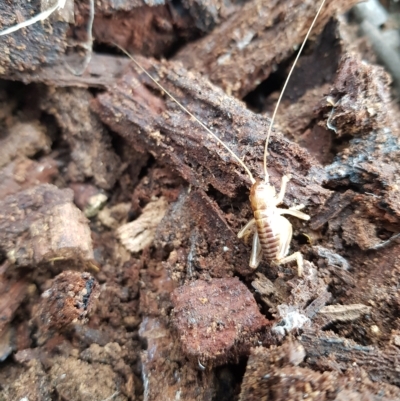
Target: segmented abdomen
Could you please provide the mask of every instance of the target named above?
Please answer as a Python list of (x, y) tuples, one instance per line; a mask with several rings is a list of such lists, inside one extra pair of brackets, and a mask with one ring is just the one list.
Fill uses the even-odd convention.
[(277, 227), (277, 225), (273, 223), (274, 215), (262, 210), (254, 210), (254, 215), (256, 222), (257, 230), (264, 258), (269, 262), (276, 260), (279, 249), (280, 239), (279, 231), (273, 229), (272, 227)]

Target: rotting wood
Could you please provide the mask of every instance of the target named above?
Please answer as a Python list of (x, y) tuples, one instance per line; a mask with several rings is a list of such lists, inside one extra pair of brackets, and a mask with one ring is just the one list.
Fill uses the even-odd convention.
[[(232, 198), (245, 186), (249, 186), (249, 179), (235, 160), (208, 135), (201, 126), (183, 113), (179, 107), (168, 99), (164, 100), (153, 83), (129, 69), (113, 88), (97, 97), (93, 107), (103, 121), (128, 141), (132, 146), (141, 151), (148, 151), (174, 168), (191, 184), (204, 190), (208, 189), (210, 185)], [(227, 96), (223, 92), (195, 74), (188, 72), (177, 63), (169, 62), (160, 63), (153, 61), (153, 65), (161, 84), (168, 90), (195, 115), (204, 122), (247, 164), (257, 177), (261, 175), (261, 162), (263, 155), (263, 146), (268, 124), (268, 120), (247, 110), (241, 103)], [(269, 171), (272, 183), (279, 184), (282, 174), (291, 174), (293, 178), (290, 183), (285, 200), (317, 205), (322, 204), (330, 192), (318, 185), (325, 177), (324, 172), (312, 158), (298, 146), (277, 135), (272, 135), (270, 145)], [(150, 68), (149, 62), (144, 59), (139, 60), (145, 67)], [(151, 93), (138, 79), (152, 89)]]
[(10, 323), (13, 318), (16, 311), (24, 299), (26, 295), (27, 289), (27, 281), (24, 279), (14, 280), (8, 279), (0, 274), (0, 334), (6, 328), (8, 323)]
[(195, 279), (203, 279), (229, 277), (235, 272), (245, 276), (254, 273), (248, 265), (248, 257), (246, 253), (246, 245), (238, 239), (236, 234), (229, 225), (224, 215), (216, 203), (201, 190), (194, 190), (189, 193), (185, 191), (181, 193), (179, 199), (175, 202), (157, 230), (155, 244), (159, 249), (168, 248), (173, 249), (165, 265), (171, 278), (179, 284)]
[(160, 197), (159, 199), (155, 199), (146, 205), (138, 219), (120, 226), (116, 231), (116, 235), (124, 246), (132, 253), (138, 252), (151, 245), (153, 242), (157, 227), (165, 215), (168, 207), (168, 203), (164, 197)]
[(61, 190), (51, 184), (43, 184), (9, 196), (0, 202), (0, 249), (7, 257), (10, 262), (22, 267), (34, 267), (41, 264), (60, 263), (67, 263), (71, 266), (89, 267), (94, 259), (90, 231), (87, 220), (79, 209), (72, 203), (73, 195), (71, 190)]
[(299, 342), (303, 345), (306, 351), (306, 359), (308, 364), (316, 369), (324, 371), (334, 369), (346, 370), (352, 365), (357, 365), (366, 371), (372, 381), (383, 381), (398, 386), (400, 385), (400, 377), (398, 371), (398, 365), (400, 358), (400, 350), (394, 347), (386, 350), (381, 350), (371, 346), (362, 346), (349, 339), (339, 337), (330, 332), (319, 332), (307, 331), (298, 337)]
[(24, 156), (31, 157), (40, 152), (48, 153), (51, 145), (51, 140), (46, 134), (45, 128), (37, 121), (26, 123), (16, 123), (8, 130), (7, 134), (0, 139), (0, 168), (19, 156)]
[[(292, 0), (288, 2), (254, 0), (247, 3), (235, 14), (203, 39), (188, 45), (175, 56), (176, 60), (182, 61), (186, 68), (195, 70), (202, 73), (228, 93), (241, 98), (247, 94), (267, 78), (277, 65), (291, 56), (294, 50), (301, 42), (320, 4), (315, 1)], [(344, 12), (359, 0), (342, 0), (340, 1), (329, 1), (323, 9), (315, 27), (314, 34), (320, 32), (334, 12)]]
[[(149, 346), (141, 354), (142, 371), (143, 379), (147, 384), (147, 395), (149, 400), (155, 400), (176, 399), (177, 393), (184, 401), (210, 401), (215, 400), (216, 386), (216, 372), (212, 369), (206, 369), (199, 374), (199, 365), (193, 365), (187, 362), (181, 351), (179, 342), (176, 341), (168, 324), (159, 317), (145, 316), (140, 326), (139, 334), (141, 338), (145, 339)], [(177, 380), (170, 380), (172, 376)], [(168, 358), (164, 357), (168, 354)]]
[(398, 387), (382, 382), (375, 383), (367, 377), (363, 367), (350, 367), (345, 372), (333, 371), (318, 372), (306, 367), (297, 366), (303, 361), (305, 354), (303, 346), (297, 342), (288, 342), (279, 347), (270, 349), (259, 347), (252, 349), (241, 388), (240, 401), (254, 401), (265, 400), (284, 401), (289, 400), (300, 401), (304, 399), (305, 393), (309, 399), (329, 401), (360, 400), (384, 399), (388, 401), (393, 401), (399, 399), (400, 391)]
[(171, 296), (173, 307), (172, 322), (176, 328), (183, 352), (194, 364), (198, 363), (205, 366), (216, 366), (224, 364), (230, 361), (238, 361), (240, 356), (248, 354), (249, 350), (260, 338), (261, 331), (270, 323), (260, 312), (253, 296), (243, 283), (235, 277), (231, 278), (213, 279), (208, 281), (198, 280), (193, 281), (174, 290)]
[(47, 92), (47, 96), (43, 99), (40, 105), (42, 109), (55, 117), (63, 132), (63, 136), (71, 148), (71, 161), (68, 170), (69, 179), (73, 182), (76, 181), (83, 181), (87, 178), (93, 178), (94, 183), (99, 187), (104, 189), (108, 189), (112, 188), (121, 172), (120, 167), (121, 161), (112, 146), (110, 133), (102, 124), (98, 117), (90, 110), (90, 103), (92, 96), (86, 89), (78, 88), (49, 88)]
[(114, 84), (119, 77), (121, 76), (129, 61), (123, 57), (98, 54), (93, 53), (86, 69), (81, 75), (77, 75), (73, 74), (68, 66), (76, 56), (61, 55), (52, 65), (44, 65), (40, 68), (29, 71), (12, 70), (1, 74), (3, 79), (17, 80), (26, 84), (34, 82), (39, 83), (43, 83), (50, 86), (60, 87), (85, 87), (106, 88)]
[(33, 186), (51, 182), (58, 173), (58, 170), (56, 160), (50, 157), (44, 157), (37, 161), (22, 157), (18, 157), (17, 159), (10, 163), (0, 170), (0, 200), (4, 199), (7, 196), (29, 188)]
[[(37, 23), (26, 28), (0, 38), (0, 75), (12, 73), (12, 71), (31, 71), (38, 68), (44, 64), (52, 64), (59, 58), (60, 54), (64, 54), (67, 47), (67, 39), (68, 23), (61, 21), (52, 21), (51, 26), (51, 30), (52, 34), (47, 33), (48, 29), (45, 24)], [(2, 27), (7, 27), (15, 24), (18, 12), (24, 20), (28, 20), (33, 15), (37, 14), (39, 10), (35, 7), (38, 3), (29, 3), (21, 0), (10, 3), (6, 2), (1, 2), (0, 7), (0, 22)]]
[(87, 324), (88, 316), (95, 309), (97, 297), (98, 299), (100, 292), (98, 283), (93, 276), (86, 272), (64, 271), (54, 278), (52, 282), (51, 287), (42, 294), (39, 304), (35, 308), (33, 314), (33, 322), (38, 325), (37, 340), (40, 344), (44, 344), (48, 339), (56, 333), (60, 333), (75, 324)]

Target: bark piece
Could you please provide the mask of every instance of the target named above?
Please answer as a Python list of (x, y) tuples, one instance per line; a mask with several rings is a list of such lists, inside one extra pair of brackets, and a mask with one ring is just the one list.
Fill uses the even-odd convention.
[[(319, 2), (294, 0), (287, 2), (254, 0), (247, 3), (235, 14), (203, 39), (187, 46), (176, 55), (175, 59), (182, 61), (186, 67), (198, 71), (209, 77), (212, 82), (221, 87), (228, 93), (241, 98), (251, 91), (270, 75), (275, 66), (291, 56), (304, 37), (319, 6)], [(314, 32), (319, 33), (334, 12), (345, 11), (358, 1), (344, 0), (327, 2), (316, 24)]]
[(72, 200), (73, 195), (71, 190), (61, 190), (51, 184), (44, 184), (6, 197), (0, 204), (0, 250), (6, 254), (10, 262), (20, 266), (28, 266), (33, 267), (43, 263), (58, 262), (67, 262), (71, 265), (90, 264), (93, 259), (93, 253), (90, 230), (86, 219), (80, 211), (73, 205)]
[(289, 290), (286, 284), (282, 280), (278, 279), (273, 282), (267, 278), (263, 273), (257, 272), (256, 275), (256, 279), (251, 283), (256, 292), (261, 298), (261, 299), (267, 306), (276, 310), (277, 306), (284, 303), (289, 295)]
[(86, 324), (89, 315), (94, 309), (96, 300), (99, 296), (100, 291), (96, 280), (88, 273), (83, 273), (72, 271), (64, 271), (53, 279), (51, 287), (42, 294), (41, 299), (33, 318), (38, 326), (39, 340), (42, 345), (55, 332), (59, 332), (64, 330), (73, 324)]
[(177, 329), (184, 354), (195, 363), (219, 365), (231, 360), (238, 360), (239, 356), (247, 353), (252, 345), (257, 341), (259, 331), (269, 323), (260, 313), (251, 292), (236, 278), (227, 278), (225, 279), (214, 279), (209, 282), (198, 280), (178, 288), (172, 293), (172, 301), (174, 308), (173, 322)]
[(152, 201), (145, 206), (141, 215), (139, 218), (129, 223), (124, 224), (117, 229), (116, 234), (123, 245), (132, 253), (138, 252), (151, 245), (154, 239), (157, 227), (164, 217), (167, 210), (168, 204), (164, 197), (159, 197), (161, 198)]
[(27, 289), (27, 282), (22, 279), (16, 280), (8, 279), (2, 275), (0, 275), (0, 335), (3, 335), (7, 330), (7, 325), (11, 322), (14, 317), (16, 311), (23, 301), (26, 295)]
[(263, 400), (284, 401), (289, 400), (300, 401), (308, 398), (320, 401), (338, 401), (351, 400), (355, 401), (383, 399), (387, 401), (397, 399), (400, 394), (400, 390), (396, 387), (381, 382), (375, 383), (370, 380), (362, 368), (350, 368), (344, 373), (336, 371), (326, 371), (322, 373), (303, 367), (297, 366), (305, 355), (303, 346), (297, 342), (295, 343), (286, 343), (277, 348), (269, 349), (258, 347), (252, 349), (247, 365), (241, 388), (240, 401), (254, 401)]
[[(371, 346), (362, 346), (349, 339), (339, 337), (330, 332), (315, 332), (307, 331), (298, 338), (299, 342), (304, 346), (307, 356), (307, 363), (311, 366), (323, 371), (333, 369), (338, 369), (345, 370), (355, 364), (361, 367), (367, 372), (370, 379), (376, 382), (385, 382), (399, 387), (400, 381), (397, 367), (400, 356), (400, 351), (396, 348), (391, 348), (388, 350), (381, 350)], [(329, 358), (325, 357), (329, 354)]]
[(196, 190), (189, 193), (183, 192), (180, 196), (158, 228), (155, 243), (160, 248), (167, 249), (170, 253), (166, 266), (172, 279), (180, 284), (186, 280), (230, 277), (236, 272), (242, 275), (249, 275), (255, 271), (249, 267), (248, 259), (250, 255), (245, 244), (237, 238), (236, 234), (229, 225), (224, 215), (215, 202), (202, 191)]
[(5, 79), (12, 79), (20, 81), (26, 84), (34, 82), (56, 87), (80, 87), (85, 88), (89, 87), (104, 88), (111, 86), (119, 78), (129, 62), (126, 58), (93, 53), (86, 69), (81, 75), (74, 74), (68, 66), (76, 60), (76, 56), (60, 55), (59, 59), (50, 65), (43, 65), (39, 68), (32, 71), (14, 71), (3, 74)]
[(51, 143), (50, 139), (46, 134), (43, 126), (42, 126), (37, 122), (32, 122), (30, 123), (17, 123), (10, 128), (5, 138), (0, 139), (0, 168), (4, 166), (17, 157), (21, 157), (25, 156), (29, 157), (34, 155), (41, 151), (46, 153), (49, 152)]
[[(128, 70), (121, 80), (108, 92), (98, 96), (93, 105), (94, 109), (103, 121), (122, 136), (139, 151), (150, 151), (157, 159), (161, 158), (180, 173), (183, 178), (196, 187), (206, 190), (210, 185), (229, 196), (235, 196), (242, 187), (249, 185), (249, 179), (238, 162), (212, 139), (201, 126), (190, 118), (174, 103), (168, 99), (161, 99), (158, 94), (152, 93), (139, 82), (136, 73)], [(242, 104), (227, 96), (220, 90), (193, 73), (189, 73), (176, 63), (154, 63), (160, 83), (178, 99), (188, 107), (190, 111), (209, 126), (249, 167), (258, 178), (262, 173), (263, 145), (268, 124), (267, 120), (245, 109)], [(301, 203), (321, 203), (329, 193), (319, 186), (324, 174), (315, 161), (296, 145), (287, 141), (278, 135), (272, 135), (269, 148), (270, 153), (269, 172), (273, 184), (280, 185), (281, 174), (290, 173), (293, 177), (288, 190), (288, 198), (295, 198)], [(158, 92), (158, 88), (144, 77), (147, 86)], [(140, 58), (143, 67), (148, 68), (148, 62)]]
[(354, 304), (350, 305), (334, 305), (324, 306), (321, 310), (320, 308), (319, 314), (323, 315), (329, 322), (340, 321), (346, 322), (355, 320), (366, 314), (370, 314), (371, 310), (371, 307), (361, 304)]
[[(97, 41), (109, 44), (116, 43), (131, 53), (157, 57), (169, 55), (179, 43), (185, 40), (198, 36), (199, 32), (204, 33), (211, 31), (220, 20), (226, 19), (228, 15), (234, 11), (237, 1), (207, 0), (184, 0), (178, 4), (161, 1), (147, 1), (141, 0), (133, 1), (116, 1), (104, 0), (97, 6), (93, 29), (93, 33)], [(87, 5), (78, 5), (78, 19), (82, 19), (87, 13)]]
[[(169, 10), (174, 6), (161, 2), (136, 1), (124, 4), (113, 2), (103, 2), (102, 6), (96, 11), (93, 27), (93, 36), (100, 42), (110, 44), (116, 43), (129, 52), (135, 54), (139, 53), (149, 56), (159, 56), (166, 55), (179, 38), (179, 31), (175, 29), (173, 14)], [(180, 18), (180, 22), (184, 22), (184, 18)], [(185, 25), (190, 25), (187, 21)]]
[(306, 368), (301, 368), (297, 366), (304, 359), (305, 351), (302, 345), (298, 343), (287, 343), (282, 346), (271, 350), (262, 347), (252, 348), (247, 364), (246, 371), (241, 388), (240, 401), (272, 400), (276, 401), (293, 400), (303, 400), (305, 394), (314, 398), (312, 394), (319, 395), (316, 400), (326, 400), (327, 395), (333, 392), (335, 388), (334, 384), (337, 379), (338, 374), (325, 372), (324, 374), (318, 373)]
[(34, 186), (51, 182), (58, 172), (56, 161), (51, 158), (45, 157), (37, 161), (22, 157), (15, 160), (0, 170), (0, 200), (4, 199), (6, 196), (11, 195)]
[[(338, 73), (338, 77), (332, 90), (333, 97), (335, 93), (340, 97), (333, 99), (339, 106), (343, 103), (343, 110), (331, 124), (340, 126), (344, 133), (357, 136), (350, 140), (346, 148), (338, 154), (333, 163), (325, 168), (328, 174), (328, 185), (332, 187), (343, 186), (356, 188), (361, 194), (355, 198), (356, 202), (352, 207), (361, 219), (385, 221), (398, 224), (400, 215), (400, 184), (397, 172), (400, 168), (399, 162), (400, 146), (398, 138), (399, 127), (397, 115), (397, 111), (389, 101), (390, 95), (387, 76), (380, 67), (370, 66), (361, 61), (356, 57), (350, 56), (345, 58)], [(367, 232), (366, 236), (377, 240), (370, 242), (376, 244), (380, 242), (376, 235), (370, 235), (373, 230), (360, 220), (359, 224)], [(360, 246), (369, 247), (366, 240), (360, 240)], [(337, 221), (336, 225), (343, 224), (343, 213), (341, 221)], [(329, 108), (335, 112), (335, 104)], [(375, 114), (378, 109), (380, 113)]]
[[(5, 36), (1, 36), (0, 49), (0, 75), (12, 76), (13, 71), (32, 71), (44, 64), (53, 64), (65, 50), (67, 46), (67, 32), (69, 27), (68, 23), (60, 21), (52, 21), (48, 20), (43, 23), (36, 23), (26, 28)], [(38, 8), (38, 3), (28, 3), (22, 0), (10, 3), (2, 2), (0, 6), (0, 23), (2, 29), (15, 25), (19, 22), (18, 19), (27, 20), (33, 16), (40, 13), (40, 5)]]
[(157, 401), (172, 400), (178, 397), (183, 400), (192, 401), (211, 401), (215, 399), (216, 388), (215, 377), (215, 372), (211, 369), (201, 370), (199, 364), (193, 364), (187, 361), (182, 352), (178, 343), (173, 336), (170, 330), (163, 320), (159, 318), (149, 317), (145, 317), (141, 324), (139, 333), (141, 338), (145, 339), (148, 345), (147, 349), (141, 353), (141, 359), (143, 368), (142, 375), (145, 386), (145, 396), (147, 401)]
[(383, 68), (362, 62), (357, 55), (348, 54), (342, 58), (333, 86), (329, 93), (325, 98), (325, 103), (322, 109), (327, 113), (329, 117), (328, 122), (331, 129), (339, 137), (343, 135), (362, 136), (367, 134), (374, 130), (389, 125), (390, 121), (388, 117), (390, 110), (391, 95), (389, 90), (390, 78)]
[(73, 162), (69, 167), (69, 174), (72, 182), (82, 181), (86, 178), (93, 178), (95, 184), (99, 187), (105, 189), (109, 189), (113, 187), (120, 173), (120, 159), (112, 148), (110, 135), (98, 119), (96, 115), (90, 111), (89, 104), (92, 98), (90, 94), (87, 90), (79, 88), (63, 89), (56, 89), (54, 88), (49, 90), (47, 99), (42, 102), (41, 107), (55, 117), (63, 132), (64, 137), (71, 148), (71, 157)]

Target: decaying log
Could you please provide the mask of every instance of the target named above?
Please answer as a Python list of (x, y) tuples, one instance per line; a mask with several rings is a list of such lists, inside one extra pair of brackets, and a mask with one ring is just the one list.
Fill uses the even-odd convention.
[(64, 138), (71, 147), (71, 155), (72, 161), (69, 167), (69, 173), (71, 181), (84, 181), (85, 178), (93, 178), (95, 184), (100, 188), (109, 189), (113, 187), (120, 173), (120, 159), (112, 147), (110, 135), (94, 113), (90, 109), (89, 104), (92, 98), (91, 94), (86, 89), (78, 88), (63, 88), (59, 89), (53, 88), (48, 90), (48, 95), (41, 105), (42, 109), (54, 116), (57, 120), (63, 131)]
[(400, 388), (381, 382), (375, 383), (370, 380), (364, 372), (363, 367), (359, 368), (351, 367), (344, 374), (337, 371), (327, 371), (321, 372), (298, 366), (303, 360), (305, 355), (303, 346), (297, 342), (289, 342), (278, 348), (270, 349), (259, 347), (252, 349), (241, 388), (240, 401), (256, 401), (260, 400), (283, 401), (289, 400), (300, 401), (308, 398), (320, 401), (374, 400), (383, 399), (387, 401), (396, 400), (400, 395)]
[(75, 271), (64, 271), (54, 278), (51, 287), (42, 294), (41, 299), (34, 313), (33, 320), (38, 325), (38, 342), (42, 344), (57, 332), (61, 332), (73, 324), (83, 324), (87, 322), (88, 316), (95, 309), (95, 302), (98, 297), (100, 292), (98, 284), (94, 277), (87, 272), (82, 273)]
[(73, 195), (72, 190), (61, 190), (51, 184), (43, 184), (9, 196), (0, 202), (0, 249), (11, 263), (21, 266), (33, 267), (42, 264), (56, 262), (68, 262), (70, 266), (82, 264), (89, 267), (94, 258), (89, 226), (86, 219), (78, 208), (72, 203)]
[[(51, 24), (36, 23), (26, 28), (4, 36), (0, 36), (0, 75), (6, 75), (11, 77), (15, 71), (31, 71), (36, 69), (45, 64), (53, 64), (65, 51), (67, 47), (67, 32), (69, 26), (67, 22), (54, 20), (52, 19)], [(6, 28), (10, 26), (15, 25), (21, 20), (27, 20), (41, 11), (36, 3), (28, 3), (22, 0), (9, 3), (4, 1), (0, 5), (0, 20), (1, 28)]]
[(126, 58), (121, 57), (104, 55), (93, 53), (86, 69), (81, 75), (74, 74), (69, 66), (77, 56), (60, 55), (58, 59), (51, 65), (43, 65), (39, 68), (29, 71), (19, 71), (15, 70), (3, 73), (1, 78), (17, 80), (26, 84), (34, 82), (56, 87), (88, 87), (105, 88), (113, 84), (119, 78), (129, 62)]
[(268, 321), (260, 312), (253, 296), (243, 283), (236, 278), (226, 278), (222, 279), (213, 279), (209, 281), (197, 280), (176, 289), (171, 296), (174, 309), (172, 321), (176, 328), (184, 354), (195, 364), (198, 363), (204, 366), (225, 364), (229, 361), (238, 361), (240, 356), (248, 354), (250, 348), (256, 344), (259, 339), (261, 330), (267, 326)]
[[(146, 399), (150, 401), (155, 401), (168, 399), (172, 400), (178, 397), (184, 400), (191, 401), (211, 401), (215, 399), (216, 388), (215, 371), (211, 369), (207, 369), (199, 372), (200, 366), (196, 361), (195, 365), (191, 364), (184, 358), (179, 344), (173, 336), (168, 326), (162, 319), (153, 317), (144, 317), (140, 327), (139, 335), (145, 339), (148, 345), (147, 349), (141, 353), (142, 369), (142, 375), (145, 386)], [(170, 380), (173, 376), (176, 380)]]
[[(193, 69), (206, 75), (212, 82), (221, 87), (228, 93), (241, 98), (251, 91), (270, 75), (276, 65), (285, 60), (293, 54), (293, 50), (301, 43), (319, 6), (319, 2), (313, 0), (309, 1), (295, 0), (288, 2), (253, 0), (246, 4), (235, 14), (211, 33), (201, 40), (188, 45), (176, 55), (175, 59), (182, 61), (186, 68)], [(328, 1), (323, 9), (315, 27), (315, 33), (320, 32), (334, 12), (344, 12), (357, 2), (357, 0)]]
[[(223, 148), (195, 121), (189, 117), (174, 103), (169, 99), (160, 97), (159, 90), (148, 78), (137, 75), (131, 68), (113, 88), (97, 97), (93, 107), (103, 121), (128, 141), (132, 146), (141, 151), (148, 151), (177, 170), (183, 178), (196, 187), (206, 190), (211, 186), (232, 198), (245, 186), (249, 186), (249, 179), (236, 160)], [(262, 176), (262, 163), (264, 139), (268, 126), (268, 120), (249, 111), (239, 102), (227, 96), (223, 92), (195, 74), (189, 73), (177, 63), (168, 62), (160, 63), (152, 62), (160, 83), (191, 111), (197, 117), (208, 125), (249, 167), (256, 177)], [(322, 204), (330, 192), (318, 185), (326, 176), (315, 160), (299, 147), (278, 135), (272, 135), (269, 148), (269, 173), (273, 183), (279, 186), (282, 173), (291, 174), (293, 178), (289, 186), (286, 199), (306, 204)], [(140, 59), (145, 68), (150, 68), (148, 61)], [(138, 79), (151, 88), (152, 92), (140, 83)]]
[(166, 248), (171, 251), (165, 266), (173, 280), (180, 284), (188, 280), (199, 279), (207, 280), (211, 278), (231, 277), (235, 272), (245, 276), (253, 273), (253, 269), (248, 266), (248, 255), (246, 249), (246, 245), (238, 239), (236, 234), (229, 225), (224, 215), (216, 203), (209, 198), (203, 191), (196, 190), (189, 193), (183, 192), (157, 229), (155, 244), (159, 249)]
[(332, 333), (328, 332), (317, 332), (307, 331), (298, 338), (299, 342), (303, 345), (306, 351), (306, 360), (309, 365), (323, 371), (332, 369), (345, 371), (352, 365), (356, 365), (366, 371), (373, 382), (386, 382), (398, 386), (400, 385), (400, 377), (398, 371), (398, 365), (400, 358), (400, 350), (395, 347), (385, 350), (381, 350), (371, 346), (362, 346), (349, 339), (339, 337)]

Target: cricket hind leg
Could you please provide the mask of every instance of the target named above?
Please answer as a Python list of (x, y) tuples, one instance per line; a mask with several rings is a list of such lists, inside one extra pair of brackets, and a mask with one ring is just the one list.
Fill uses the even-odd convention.
[(298, 262), (297, 263), (298, 271), (298, 275), (300, 278), (303, 274), (303, 270), (304, 262), (303, 257), (301, 252), (297, 251), (291, 255), (285, 257), (281, 259), (276, 261), (277, 264), (282, 265), (280, 264), (284, 264), (294, 261)]
[(257, 231), (254, 233), (253, 240), (252, 249), (250, 258), (249, 265), (251, 268), (256, 269), (260, 263), (262, 259), (262, 249), (261, 244), (259, 240), (258, 232)]
[(280, 216), (281, 215), (285, 215), (283, 214), (291, 215), (297, 218), (304, 220), (309, 220), (310, 218), (310, 216), (304, 213), (299, 211), (299, 210), (294, 208), (286, 209), (282, 209), (278, 208)]
[(254, 218), (252, 218), (239, 232), (237, 235), (238, 239), (239, 238), (245, 237), (254, 230), (254, 225), (255, 227), (256, 222)]
[[(279, 265), (288, 263), (293, 261), (297, 261), (298, 273), (299, 277), (301, 277), (303, 272), (303, 257), (300, 251), (291, 254), (293, 255), (286, 256), (289, 250), (290, 243), (292, 238), (293, 231), (292, 226), (286, 218), (279, 216), (279, 224), (281, 228), (280, 233), (280, 239), (281, 243), (280, 248), (275, 261), (274, 262)], [(279, 209), (279, 211), (287, 211), (287, 209)]]

